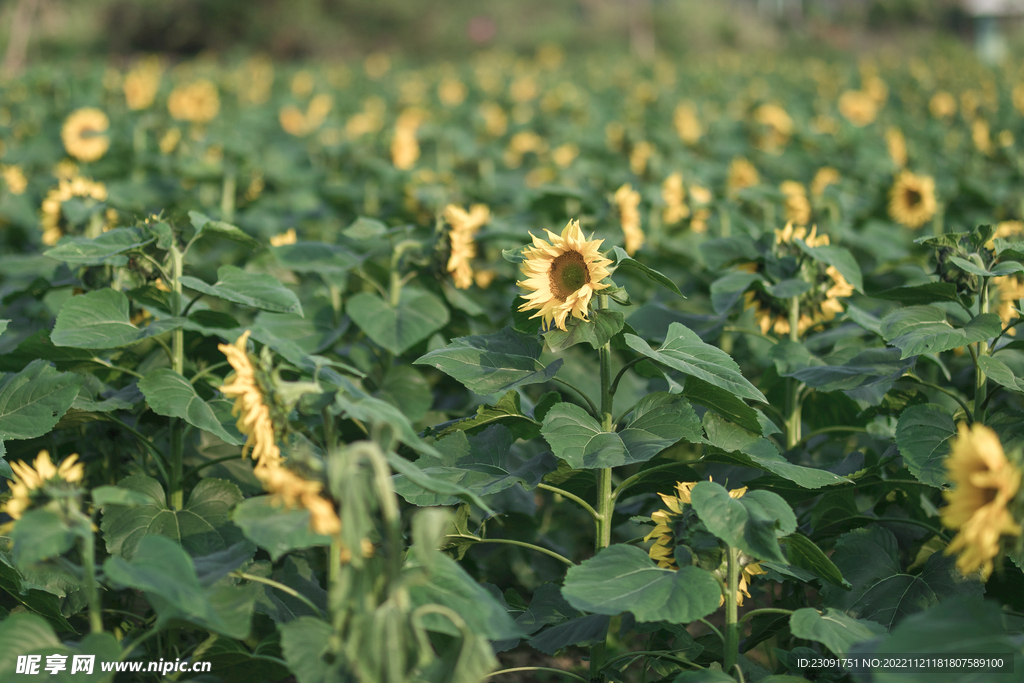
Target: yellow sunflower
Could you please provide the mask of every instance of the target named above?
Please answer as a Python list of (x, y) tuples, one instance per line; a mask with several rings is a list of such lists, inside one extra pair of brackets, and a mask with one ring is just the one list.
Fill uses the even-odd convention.
[(219, 96), (217, 88), (210, 80), (200, 79), (188, 84), (177, 87), (171, 93), (168, 99), (168, 109), (173, 119), (189, 121), (195, 123), (207, 123), (216, 117), (219, 111)]
[(737, 157), (732, 160), (728, 169), (727, 184), (727, 189), (730, 194), (734, 194), (739, 190), (757, 185), (760, 181), (760, 177), (758, 172), (754, 165), (746, 159), (741, 157)]
[(667, 225), (672, 225), (690, 216), (690, 210), (685, 201), (686, 193), (683, 183), (682, 173), (674, 172), (666, 178), (661, 187), (662, 198), (665, 204), (662, 215), (663, 222)]
[(785, 216), (787, 221), (801, 225), (806, 225), (811, 220), (811, 207), (806, 188), (803, 184), (797, 181), (787, 180), (780, 184), (780, 190), (785, 198)]
[(272, 465), (259, 464), (253, 472), (261, 482), (265, 490), (272, 494), (272, 502), (287, 509), (304, 509), (310, 511), (310, 529), (315, 533), (326, 535), (335, 535), (341, 532), (341, 522), (333, 503), (321, 496), (322, 483), (305, 479), (288, 468), (276, 464)]
[(290, 228), (286, 231), (270, 237), (270, 245), (276, 247), (296, 244), (297, 240), (297, 234), (294, 228)]
[(878, 102), (867, 93), (863, 91), (854, 91), (850, 90), (843, 92), (838, 101), (839, 112), (851, 123), (857, 127), (865, 127), (874, 121), (878, 112)]
[(76, 198), (89, 199), (97, 201), (104, 201), (108, 198), (105, 184), (77, 176), (60, 178), (58, 186), (50, 190), (41, 205), (41, 217), (40, 221), (43, 232), (42, 239), (43, 244), (51, 246), (57, 243), (64, 234), (64, 230), (61, 226), (62, 210), (63, 202)]
[(624, 234), (624, 248), (631, 257), (645, 243), (645, 236), (641, 228), (641, 219), (638, 209), (641, 199), (639, 192), (633, 190), (631, 185), (627, 183), (618, 188), (613, 197), (619, 210), (621, 226)]
[(897, 168), (903, 168), (907, 162), (907, 151), (905, 138), (901, 130), (895, 127), (889, 127), (885, 133), (887, 147), (890, 157)]
[(690, 145), (694, 144), (699, 140), (703, 133), (703, 128), (700, 122), (695, 105), (689, 102), (679, 103), (674, 111), (673, 124), (677, 133), (683, 142)]
[(395, 131), (391, 147), (391, 155), (394, 166), (400, 170), (408, 170), (412, 168), (420, 155), (420, 149), (417, 139), (417, 129), (423, 123), (424, 113), (419, 109), (406, 109), (399, 116), (395, 126)]
[(220, 389), (225, 396), (237, 398), (232, 413), (238, 417), (237, 428), (248, 437), (243, 449), (243, 458), (252, 448), (252, 458), (257, 461), (259, 467), (270, 467), (278, 465), (282, 459), (276, 440), (273, 420), (256, 377), (256, 372), (247, 352), (247, 343), (250, 333), (248, 329), (236, 341), (233, 345), (223, 344), (218, 345), (218, 349), (225, 355), (234, 372), (226, 380)]
[(811, 184), (811, 194), (815, 197), (819, 197), (823, 196), (825, 191), (828, 186), (839, 183), (841, 179), (841, 175), (835, 168), (829, 167), (822, 167), (816, 173)]
[[(992, 278), (998, 289), (999, 299), (998, 307), (996, 311), (1000, 318), (1004, 327), (1008, 325), (1019, 317), (1018, 308), (1019, 299), (1024, 298), (1024, 283), (1014, 275)], [(1007, 335), (1016, 336), (1017, 327), (1010, 327), (1007, 331)]]
[(110, 138), (103, 134), (110, 126), (108, 115), (96, 108), (83, 108), (77, 110), (68, 116), (63, 125), (61, 135), (64, 146), (68, 154), (81, 161), (90, 162), (101, 159), (110, 147)]
[(606, 267), (612, 262), (597, 251), (604, 240), (587, 240), (580, 227), (578, 220), (570, 220), (560, 235), (546, 230), (550, 242), (531, 235), (534, 244), (523, 251), (524, 261), (521, 268), (525, 279), (516, 283), (530, 291), (522, 297), (527, 301), (518, 309), (522, 311), (537, 310), (531, 318), (541, 317), (546, 327), (554, 323), (560, 330), (566, 330), (566, 320), (569, 315), (581, 320), (587, 320), (587, 311), (593, 294), (610, 286), (602, 281), (610, 275)]
[(929, 103), (929, 109), (933, 117), (940, 119), (948, 118), (954, 115), (957, 110), (957, 103), (955, 98), (951, 93), (944, 91), (939, 91), (934, 94)]
[(0, 165), (0, 173), (10, 193), (16, 195), (20, 195), (24, 193), (27, 187), (27, 179), (21, 167), (16, 165), (10, 165), (8, 166)]
[(151, 106), (159, 89), (163, 69), (158, 58), (149, 58), (142, 61), (126, 74), (122, 86), (128, 108), (132, 110), (142, 110)]
[(82, 480), (84, 472), (83, 464), (77, 461), (79, 456), (75, 453), (62, 461), (59, 466), (53, 466), (48, 451), (42, 450), (38, 454), (32, 467), (23, 461), (10, 463), (15, 478), (8, 484), (13, 497), (5, 504), (3, 511), (17, 521), (31, 504), (31, 492), (42, 487), (46, 483), (56, 477), (68, 482), (77, 482)]
[(961, 423), (945, 465), (955, 489), (942, 493), (949, 504), (940, 511), (943, 524), (952, 529), (957, 529), (958, 533), (946, 550), (947, 554), (959, 553), (956, 566), (965, 576), (979, 570), (986, 581), (994, 569), (993, 560), (1000, 552), (1000, 539), (1003, 535), (1019, 536), (1023, 530), (1007, 507), (1018, 493), (1021, 481), (1021, 471), (1009, 461), (995, 432), (983, 425), (975, 424), (970, 428)]
[(900, 173), (890, 191), (889, 214), (892, 219), (900, 224), (913, 229), (919, 228), (935, 215), (937, 208), (934, 179), (929, 176), (917, 175), (909, 171), (905, 170)]
[(474, 283), (474, 273), (472, 267), (472, 260), (477, 254), (475, 236), (479, 229), (490, 220), (490, 210), (485, 204), (474, 204), (468, 212), (452, 203), (444, 208), (444, 216), (450, 225), (449, 238), (451, 252), (447, 265), (447, 271), (452, 274), (455, 287), (466, 290)]

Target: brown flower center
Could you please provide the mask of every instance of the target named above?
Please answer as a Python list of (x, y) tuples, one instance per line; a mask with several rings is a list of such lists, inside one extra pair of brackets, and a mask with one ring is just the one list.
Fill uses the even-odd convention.
[(922, 202), (922, 197), (921, 193), (914, 189), (906, 188), (904, 192), (905, 201), (909, 207), (915, 207)]
[(591, 282), (589, 270), (582, 255), (574, 251), (569, 251), (554, 259), (549, 274), (550, 288), (553, 296), (563, 302), (574, 292), (578, 290), (583, 286)]

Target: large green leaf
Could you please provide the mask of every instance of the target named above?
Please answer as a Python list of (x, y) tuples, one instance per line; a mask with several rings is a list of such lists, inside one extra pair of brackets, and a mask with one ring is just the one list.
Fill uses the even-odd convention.
[(565, 460), (575, 469), (588, 469), (613, 467), (647, 461), (679, 441), (700, 442), (700, 422), (689, 403), (680, 396), (659, 392), (644, 397), (634, 409), (632, 419), (621, 432), (604, 432), (598, 422), (583, 409), (575, 404), (559, 403), (552, 407), (545, 417), (541, 431), (557, 457)]
[(904, 305), (921, 305), (943, 301), (959, 303), (956, 284), (949, 282), (930, 282), (920, 285), (899, 287), (874, 293), (869, 295), (873, 298), (898, 302)]
[(681, 296), (683, 296), (677, 285), (670, 279), (661, 273), (632, 258), (625, 250), (618, 246), (614, 246), (611, 253), (612, 261), (612, 265), (609, 269), (611, 273), (619, 269), (628, 270), (633, 270), (645, 276), (652, 281)]
[(608, 615), (600, 614), (593, 614), (581, 617), (575, 617), (546, 629), (531, 638), (527, 641), (530, 646), (548, 655), (554, 655), (559, 650), (572, 645), (584, 646), (606, 641), (610, 619)]
[(103, 505), (101, 526), (108, 553), (131, 560), (141, 543), (147, 537), (153, 535), (165, 536), (176, 541), (192, 555), (201, 556), (224, 550), (241, 539), (241, 532), (228, 519), (229, 510), (242, 500), (242, 494), (236, 485), (227, 481), (209, 478), (201, 480), (192, 491), (183, 509), (174, 511), (168, 507), (164, 490), (156, 480), (144, 475), (133, 475), (120, 481), (117, 486), (147, 496), (150, 502), (145, 505), (126, 506), (111, 504)]
[(178, 543), (159, 535), (148, 535), (137, 545), (137, 550), (130, 561), (117, 556), (108, 558), (103, 567), (107, 581), (144, 591), (158, 615), (158, 625), (163, 625), (173, 619), (180, 619), (232, 638), (242, 639), (248, 636), (256, 589), (251, 585), (243, 587), (229, 584), (226, 579), (205, 589), (200, 583), (192, 560)]
[(310, 241), (302, 241), (292, 244), (270, 248), (280, 265), (293, 271), (305, 273), (309, 272), (334, 277), (342, 275), (359, 263), (359, 259), (345, 248), (337, 245)]
[[(529, 440), (540, 435), (540, 422), (524, 413), (522, 409), (520, 396), (517, 390), (510, 390), (493, 405), (485, 404), (478, 407), (475, 416), (440, 425), (434, 429), (440, 428), (438, 436), (443, 437), (455, 431), (478, 431), (492, 424), (503, 424), (518, 438)], [(555, 392), (549, 392), (553, 398), (559, 398)]]
[(561, 358), (546, 367), (538, 360), (543, 349), (536, 336), (523, 333), (507, 326), (497, 333), (456, 338), (444, 348), (429, 352), (413, 362), (433, 366), (464, 384), (470, 390), (482, 395), (504, 392), (518, 386), (545, 382), (551, 379), (562, 365)]
[(567, 571), (562, 594), (573, 607), (589, 612), (612, 616), (631, 611), (639, 622), (663, 621), (675, 624), (687, 624), (705, 616), (718, 609), (721, 596), (719, 584), (709, 572), (696, 567), (684, 567), (678, 571), (657, 567), (645, 551), (634, 546), (622, 544), (603, 549), (592, 558)]
[(709, 531), (724, 542), (760, 559), (784, 563), (786, 560), (779, 549), (778, 538), (793, 532), (796, 527), (796, 518), (788, 504), (779, 495), (763, 490), (751, 491), (739, 498), (732, 498), (724, 487), (713, 482), (698, 482), (691, 492), (691, 500), (694, 509)]
[(692, 403), (704, 406), (716, 412), (721, 416), (758, 435), (762, 435), (762, 427), (759, 420), (757, 411), (729, 391), (703, 381), (693, 376), (687, 376), (685, 380), (682, 395)]
[(790, 629), (793, 636), (820, 642), (835, 654), (842, 655), (850, 653), (853, 645), (886, 633), (886, 628), (878, 623), (853, 618), (841, 611), (833, 609), (826, 609), (822, 612), (812, 608), (802, 608), (794, 612), (790, 617)]
[(147, 235), (139, 228), (131, 227), (113, 229), (98, 236), (94, 239), (80, 236), (66, 236), (55, 246), (44, 252), (45, 256), (67, 263), (72, 266), (94, 266), (102, 264), (112, 257), (134, 250), (153, 242), (155, 238)]
[(232, 521), (241, 528), (246, 537), (269, 552), (274, 562), (289, 551), (319, 546), (326, 546), (330, 544), (330, 538), (310, 531), (310, 513), (306, 510), (285, 510), (271, 502), (271, 496), (258, 496), (243, 501), (236, 506), (232, 514)]
[(62, 516), (48, 509), (43, 508), (28, 511), (18, 520), (10, 534), (12, 543), (12, 556), (16, 565), (22, 569), (46, 559), (61, 555), (73, 546), (76, 536), (75, 531), (66, 524)]
[(286, 660), (299, 683), (323, 683), (331, 679), (332, 665), (323, 656), (328, 653), (328, 641), (333, 631), (329, 623), (313, 617), (302, 617), (280, 626), (282, 651)]
[(845, 533), (837, 542), (831, 559), (853, 587), (848, 591), (829, 585), (823, 587), (824, 605), (837, 608), (856, 618), (872, 620), (890, 628), (901, 621), (908, 615), (918, 612), (956, 595), (981, 595), (984, 589), (978, 580), (964, 578), (954, 567), (955, 558), (940, 552), (932, 553), (919, 573), (912, 575), (901, 571), (900, 556), (896, 538), (891, 531), (877, 524)]
[(843, 577), (841, 572), (823, 551), (810, 539), (802, 534), (794, 532), (783, 538), (787, 559), (791, 565), (811, 572), (823, 580), (840, 587), (849, 588), (850, 584)]
[[(455, 483), (479, 495), (488, 495), (499, 492), (520, 483), (528, 490), (535, 488), (545, 475), (557, 468), (557, 461), (547, 452), (525, 461), (512, 453), (513, 435), (506, 427), (497, 423), (470, 437), (463, 431), (457, 431), (434, 444), (442, 457), (423, 456), (416, 463), (424, 473), (435, 479)], [(407, 478), (400, 475), (395, 478), (395, 490), (409, 502), (419, 506), (456, 505), (460, 499), (455, 496), (445, 496), (422, 489)]]
[(601, 309), (592, 312), (586, 322), (573, 317), (567, 322), (565, 331), (556, 328), (549, 331), (543, 335), (551, 351), (560, 351), (580, 343), (589, 343), (592, 348), (596, 349), (601, 347), (623, 328), (624, 318), (620, 312)]
[(235, 445), (239, 445), (244, 442), (225, 430), (209, 405), (199, 397), (191, 383), (183, 376), (167, 368), (159, 368), (150, 372), (138, 382), (138, 387), (145, 397), (148, 405), (156, 414), (168, 417), (180, 418), (195, 427), (211, 433), (227, 443)]
[(809, 247), (801, 240), (797, 240), (797, 243), (803, 251), (817, 261), (834, 266), (847, 281), (851, 285), (859, 292), (863, 292), (863, 277), (859, 266), (851, 253), (847, 249), (832, 245)]
[(767, 398), (742, 376), (739, 367), (729, 355), (720, 349), (705, 343), (691, 330), (678, 323), (671, 323), (665, 341), (658, 350), (653, 350), (642, 338), (629, 334), (625, 334), (625, 341), (633, 350), (666, 366), (731, 392), (739, 397), (767, 403)]
[(0, 589), (5, 591), (28, 609), (43, 616), (53, 625), (62, 631), (75, 632), (74, 628), (66, 619), (62, 613), (59, 597), (52, 589), (43, 590), (50, 587), (38, 586), (27, 579), (13, 565), (5, 553), (0, 553)]
[(710, 447), (707, 460), (755, 468), (770, 472), (795, 483), (804, 488), (813, 489), (840, 483), (850, 483), (849, 479), (824, 470), (799, 465), (789, 462), (769, 439), (757, 435), (727, 421), (714, 413), (708, 412), (704, 415), (703, 425), (706, 435), (705, 441)]
[[(62, 643), (47, 623), (31, 613), (13, 614), (0, 623), (0, 679), (6, 683), (111, 683), (115, 672), (103, 672), (100, 662), (119, 662), (122, 658), (122, 649), (116, 638), (110, 633), (89, 634), (79, 642), (68, 641)], [(72, 675), (73, 663), (75, 655), (93, 656), (95, 663), (91, 672), (78, 670)], [(36, 667), (33, 673), (18, 673), (18, 657), (35, 657)], [(47, 670), (48, 656), (63, 656), (64, 669), (53, 673)]]
[(185, 320), (180, 318), (169, 318), (158, 320), (141, 329), (130, 322), (128, 297), (124, 293), (110, 288), (105, 288), (69, 298), (58, 312), (55, 325), (49, 338), (54, 346), (84, 349), (111, 349), (131, 345), (149, 337), (156, 336), (180, 327)]
[(427, 291), (406, 286), (402, 291), (398, 305), (392, 307), (376, 294), (364, 293), (353, 296), (347, 303), (346, 312), (365, 334), (379, 345), (397, 355), (402, 353), (429, 336), (448, 322), (449, 318), (448, 308), (437, 296)]
[(948, 480), (945, 468), (945, 460), (950, 450), (950, 441), (957, 433), (956, 426), (948, 410), (936, 404), (913, 405), (902, 412), (898, 420), (895, 435), (896, 442), (905, 463), (910, 470), (922, 483), (942, 488)]
[(15, 375), (5, 376), (0, 379), (0, 441), (30, 439), (47, 434), (70, 407), (78, 394), (83, 380), (81, 376), (70, 373), (59, 373), (45, 361), (37, 360)]
[(257, 249), (261, 246), (260, 242), (249, 235), (236, 226), (222, 221), (216, 221), (197, 211), (189, 211), (188, 214), (192, 224), (196, 230), (195, 239), (208, 235), (217, 235), (252, 249)]
[(981, 355), (978, 359), (978, 365), (988, 378), (999, 385), (1019, 393), (1024, 393), (1024, 380), (1017, 378), (1014, 372), (1004, 363), (1000, 360), (988, 355)]
[(191, 276), (185, 276), (179, 279), (182, 285), (190, 289), (234, 303), (257, 309), (274, 312), (302, 314), (302, 308), (297, 296), (283, 285), (272, 275), (248, 272), (234, 266), (226, 265), (218, 268), (218, 281), (212, 285)]
[(945, 310), (934, 306), (913, 306), (899, 309), (885, 316), (881, 322), (881, 332), (884, 339), (901, 350), (902, 358), (929, 353), (938, 353), (994, 337), (1001, 332), (1001, 322), (998, 315), (991, 313), (978, 315), (961, 328), (955, 328), (947, 322)]
[(901, 377), (914, 366), (916, 357), (902, 357), (899, 349), (867, 349), (859, 353), (841, 365), (813, 365), (793, 370), (782, 374), (796, 378), (809, 386), (824, 392), (855, 390), (893, 382)]

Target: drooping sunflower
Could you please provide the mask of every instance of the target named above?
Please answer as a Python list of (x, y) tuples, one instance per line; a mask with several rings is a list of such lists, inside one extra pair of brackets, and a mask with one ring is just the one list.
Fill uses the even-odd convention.
[(490, 209), (484, 204), (473, 205), (468, 212), (452, 203), (444, 208), (444, 216), (450, 226), (449, 234), (450, 254), (446, 270), (451, 273), (456, 288), (467, 289), (474, 283), (474, 272), (472, 266), (472, 260), (477, 254), (475, 236), (481, 227), (490, 220)]
[(110, 147), (110, 138), (103, 133), (108, 130), (110, 123), (106, 114), (97, 108), (83, 108), (77, 110), (68, 116), (62, 127), (61, 136), (65, 148), (70, 155), (81, 161), (90, 162), (101, 159)]
[(274, 422), (256, 375), (256, 370), (247, 353), (247, 342), (251, 332), (247, 330), (236, 341), (233, 345), (219, 344), (218, 348), (225, 356), (235, 372), (227, 378), (220, 389), (225, 396), (237, 398), (232, 413), (239, 418), (237, 424), (238, 429), (248, 437), (243, 449), (243, 458), (252, 448), (252, 458), (258, 462), (257, 467), (271, 467), (279, 465), (282, 459), (276, 440)]
[(889, 214), (892, 219), (900, 224), (913, 229), (919, 228), (935, 215), (937, 208), (934, 179), (929, 176), (917, 175), (907, 170), (903, 170), (899, 175), (893, 185), (890, 192)]
[(48, 451), (42, 450), (38, 454), (32, 466), (22, 461), (10, 463), (14, 474), (14, 480), (10, 482), (9, 487), (13, 497), (8, 500), (3, 509), (12, 519), (18, 520), (31, 504), (32, 491), (39, 489), (47, 482), (55, 478), (74, 483), (82, 480), (84, 472), (83, 464), (77, 461), (79, 456), (74, 454), (63, 460), (58, 467), (53, 465)]
[(321, 482), (308, 480), (286, 467), (279, 465), (266, 465), (260, 464), (254, 469), (254, 473), (261, 482), (265, 490), (272, 494), (272, 502), (287, 509), (304, 509), (310, 511), (310, 529), (315, 533), (331, 536), (341, 532), (341, 521), (333, 503), (321, 495), (322, 487)]
[(525, 278), (516, 284), (530, 291), (522, 296), (526, 301), (518, 310), (523, 311), (537, 310), (531, 318), (541, 317), (545, 327), (553, 324), (561, 330), (566, 330), (566, 320), (569, 315), (581, 320), (587, 320), (587, 312), (593, 294), (609, 287), (603, 280), (610, 275), (606, 267), (612, 262), (600, 254), (599, 249), (604, 240), (587, 240), (580, 227), (578, 220), (570, 220), (560, 235), (546, 230), (550, 242), (531, 235), (534, 244), (523, 251), (524, 261), (521, 268)]
[(644, 243), (646, 238), (641, 228), (641, 220), (638, 208), (641, 200), (639, 192), (633, 190), (631, 185), (627, 183), (618, 188), (613, 196), (619, 211), (621, 225), (624, 235), (624, 248), (630, 256), (634, 255)]
[(959, 531), (946, 550), (947, 554), (959, 553), (956, 566), (965, 576), (981, 569), (982, 578), (987, 580), (994, 568), (993, 560), (1000, 553), (1000, 540), (1002, 536), (1019, 536), (1023, 529), (1008, 507), (1017, 494), (1021, 483), (1021, 471), (1007, 458), (997, 435), (990, 428), (976, 423), (970, 429), (962, 422), (945, 465), (955, 489), (942, 493), (949, 504), (940, 511), (943, 525)]

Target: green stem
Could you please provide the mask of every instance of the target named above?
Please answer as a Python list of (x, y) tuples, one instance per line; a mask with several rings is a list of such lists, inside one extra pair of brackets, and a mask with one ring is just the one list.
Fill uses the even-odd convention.
[(219, 464), (223, 462), (234, 460), (242, 458), (242, 454), (236, 454), (225, 456), (208, 461), (193, 467), (183, 473), (183, 480), (187, 481), (191, 477), (197, 474), (205, 468)]
[(127, 374), (142, 380), (143, 375), (127, 368), (121, 367), (99, 358), (93, 357), (91, 361), (101, 365), (109, 369)]
[(234, 165), (229, 163), (226, 168), (222, 186), (221, 209), (222, 220), (230, 224), (233, 220), (235, 209), (235, 200), (237, 189), (237, 173)]
[(447, 538), (471, 540), (476, 543), (487, 543), (511, 545), (527, 548), (547, 555), (556, 559), (571, 567), (575, 566), (575, 563), (556, 552), (550, 550), (530, 543), (510, 539), (482, 538), (470, 535), (458, 534), (449, 534), (444, 537)]
[(487, 678), (492, 678), (499, 675), (518, 672), (534, 671), (538, 671), (562, 674), (570, 678), (586, 683), (587, 679), (574, 673), (558, 669), (547, 667), (541, 667), (528, 666), (524, 667), (517, 667), (499, 670), (490, 674)]
[(548, 485), (543, 483), (538, 483), (537, 488), (550, 491), (558, 494), (566, 498), (575, 502), (585, 509), (595, 520), (599, 519), (599, 515), (595, 509), (583, 499), (563, 489)]
[(757, 616), (768, 614), (774, 614), (789, 615), (793, 614), (794, 611), (780, 608), (763, 608), (750, 611), (743, 615), (740, 619), (740, 623), (743, 623)]
[[(801, 402), (799, 394), (800, 382), (791, 376), (787, 381), (786, 429), (786, 440), (787, 450), (794, 448), (801, 440)], [(799, 322), (799, 297), (792, 297), (789, 301), (789, 340), (795, 343), (799, 342), (798, 326)]]
[(625, 491), (650, 474), (666, 470), (677, 467), (681, 464), (685, 463), (674, 462), (668, 464), (655, 466), (639, 472), (627, 478), (616, 487), (612, 494), (613, 502)]
[(723, 644), (724, 645), (725, 641), (725, 637), (718, 628), (714, 626), (711, 622), (704, 618), (697, 619), (712, 632), (716, 635)]
[(600, 413), (591, 399), (581, 390), (569, 382), (556, 376), (551, 379), (556, 382), (562, 384), (579, 395), (587, 404), (592, 415), (596, 418), (600, 419)]
[[(171, 468), (169, 485), (171, 506), (178, 511), (183, 508), (182, 470), (183, 452), (184, 421), (179, 418), (172, 418), (170, 425)], [(173, 317), (180, 317), (182, 310), (182, 286), (180, 281), (183, 274), (183, 257), (176, 242), (171, 245), (169, 253), (171, 262), (172, 280), (169, 284), (172, 290), (171, 304)], [(182, 376), (184, 368), (184, 330), (180, 327), (172, 332), (172, 370)]]
[(80, 537), (80, 550), (83, 569), (83, 577), (88, 599), (90, 632), (94, 634), (103, 633), (102, 606), (101, 598), (95, 572), (95, 537), (92, 530), (92, 519), (81, 512), (77, 507), (79, 504), (76, 498), (74, 515), (78, 520), (85, 527)]
[[(989, 349), (987, 340), (977, 341), (977, 355), (975, 356), (976, 380), (974, 400), (974, 419), (984, 424), (986, 410), (985, 403), (987, 377), (980, 366), (980, 358), (988, 354)], [(989, 312), (989, 283), (988, 278), (982, 278), (979, 307), (981, 315)]]
[(189, 380), (190, 384), (194, 384), (199, 379), (221, 368), (229, 365), (230, 363), (226, 361), (211, 365), (198, 372)]
[[(962, 407), (969, 422), (973, 423), (975, 420), (974, 414), (965, 402), (953, 392), (941, 386), (924, 380), (911, 373), (907, 373), (904, 377), (915, 381), (923, 386), (931, 388), (941, 392), (952, 398)], [(969, 344), (968, 349), (972, 348)]]
[(299, 600), (312, 609), (320, 617), (326, 619), (324, 612), (305, 596), (294, 589), (271, 579), (266, 578), (240, 571), (235, 571), (230, 574), (238, 578), (270, 586)]
[(738, 660), (739, 652), (739, 638), (741, 625), (738, 619), (738, 608), (736, 594), (738, 587), (740, 570), (739, 555), (739, 549), (728, 547), (727, 570), (728, 574), (727, 587), (725, 598), (726, 615), (726, 623), (723, 665), (723, 670), (730, 672)]
[(613, 396), (616, 392), (620, 381), (628, 369), (647, 359), (646, 357), (641, 356), (631, 360), (622, 366), (616, 375), (610, 386), (610, 391)]
[[(611, 531), (615, 500), (612, 493), (612, 468), (602, 468), (597, 470), (597, 508), (595, 553), (611, 544)], [(610, 432), (614, 431), (613, 414), (613, 394), (611, 390), (611, 349), (610, 342), (606, 342), (599, 350), (601, 390), (601, 419), (603, 431)], [(596, 682), (601, 681), (607, 645), (607, 638), (591, 646), (590, 656), (590, 680)], [(607, 295), (599, 295), (597, 309), (606, 309), (609, 304)]]
[(154, 457), (154, 460), (164, 479), (165, 483), (169, 485), (169, 478), (164, 467), (163, 460), (166, 456), (152, 444), (147, 437), (117, 418), (108, 413), (106, 419), (117, 424), (137, 438), (151, 453)]

